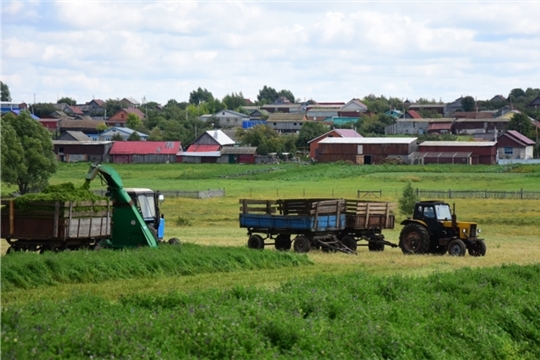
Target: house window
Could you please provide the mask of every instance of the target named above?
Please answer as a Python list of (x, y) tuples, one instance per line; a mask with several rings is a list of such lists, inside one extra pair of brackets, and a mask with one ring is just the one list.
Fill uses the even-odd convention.
[(295, 126), (298, 124), (296, 123), (292, 124)]
[(513, 148), (511, 147), (504, 147), (504, 154), (507, 155), (513, 155)]

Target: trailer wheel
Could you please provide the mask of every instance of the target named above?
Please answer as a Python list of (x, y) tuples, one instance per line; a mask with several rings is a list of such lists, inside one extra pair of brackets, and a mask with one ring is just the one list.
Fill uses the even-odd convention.
[(477, 257), (481, 256), (485, 256), (487, 249), (484, 240), (477, 240), (469, 246), (468, 251), (470, 256), (474, 256)]
[(181, 243), (179, 239), (177, 238), (172, 238), (168, 240), (168, 244), (173, 245), (180, 245)]
[(263, 238), (259, 235), (251, 235), (248, 240), (248, 248), (260, 250), (264, 249), (264, 242)]
[(419, 224), (415, 223), (408, 223), (402, 230), (400, 234), (400, 240), (399, 245), (401, 249), (404, 254), (422, 254), (427, 253), (429, 249), (430, 239), (428, 231), (425, 227)]
[(466, 247), (465, 243), (461, 240), (460, 239), (456, 239), (451, 241), (448, 245), (448, 251), (449, 255), (454, 256), (464, 256), (466, 252)]
[(310, 251), (311, 247), (310, 241), (307, 237), (303, 236), (299, 236), (295, 238), (294, 243), (294, 251), (298, 253), (307, 253)]
[(356, 251), (357, 249), (357, 243), (354, 237), (350, 236), (346, 235), (348, 236), (344, 236), (341, 240), (342, 244), (348, 248), (353, 251)]
[(292, 242), (289, 235), (283, 234), (281, 234), (276, 237), (275, 242), (275, 248), (278, 250), (283, 251), (290, 250), (291, 248)]
[(384, 243), (379, 243), (370, 241), (368, 244), (368, 247), (369, 251), (378, 251), (376, 252), (384, 251), (385, 245)]

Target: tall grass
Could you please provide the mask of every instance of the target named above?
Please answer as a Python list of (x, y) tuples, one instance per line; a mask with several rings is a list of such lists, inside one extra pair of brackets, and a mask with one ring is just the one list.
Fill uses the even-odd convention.
[(79, 251), (59, 253), (47, 253), (40, 255), (33, 253), (15, 253), (3, 258), (1, 264), (1, 291), (31, 288), (48, 285), (95, 283), (114, 280), (182, 276), (206, 273), (229, 272), (241, 270), (270, 269), (311, 264), (310, 260), (305, 256), (292, 253), (253, 251), (247, 248), (235, 247), (202, 246), (190, 244), (179, 246), (162, 245), (158, 249), (146, 248), (127, 250)]
[(59, 302), (46, 300), (22, 306), (2, 307), (2, 355), (4, 359), (43, 358), (197, 358), (213, 359), (246, 358), (268, 359), (272, 358), (393, 359), (536, 359), (540, 358), (540, 265), (523, 266), (507, 266), (472, 270), (466, 269), (419, 279), (399, 276), (375, 277), (359, 272), (341, 276), (319, 276), (313, 279), (291, 281), (272, 291), (251, 287), (236, 287), (226, 291), (210, 290), (187, 293), (173, 291), (168, 293), (123, 296), (113, 302), (91, 295), (83, 295)]

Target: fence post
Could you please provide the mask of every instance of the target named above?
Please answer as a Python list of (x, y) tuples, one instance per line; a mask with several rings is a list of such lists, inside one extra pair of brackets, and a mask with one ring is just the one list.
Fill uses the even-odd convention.
[(521, 199), (523, 199), (523, 188), (521, 188), (521, 193), (520, 196), (521, 194)]
[(450, 200), (452, 197), (452, 192), (450, 188), (448, 191), (448, 196)]

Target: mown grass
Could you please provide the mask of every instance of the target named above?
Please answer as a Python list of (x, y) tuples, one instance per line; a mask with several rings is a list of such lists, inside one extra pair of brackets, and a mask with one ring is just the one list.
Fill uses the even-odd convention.
[(539, 359), (540, 352), (540, 265), (458, 270), (452, 273), (434, 274), (420, 279), (398, 276), (381, 277), (355, 272), (340, 276), (326, 275), (287, 282), (273, 290), (239, 286), (224, 291), (213, 289), (188, 293), (180, 291), (122, 296), (112, 302), (98, 296), (82, 294), (60, 302), (45, 300), (21, 306), (2, 306), (2, 355), (4, 359), (41, 358), (202, 358), (214, 359), (235, 358), (318, 358), (349, 359), (353, 358), (434, 359)]
[(191, 244), (179, 245), (163, 245), (156, 249), (147, 248), (120, 250), (83, 251), (56, 253), (48, 252), (41, 255), (33, 253), (17, 253), (4, 257), (1, 264), (1, 288), (3, 292), (18, 289), (27, 289), (47, 285), (95, 283), (118, 280), (184, 276), (206, 273), (229, 272), (241, 270), (274, 269), (293, 266), (307, 265), (311, 263), (308, 257), (292, 253), (251, 251), (247, 248), (235, 247), (202, 246)]

